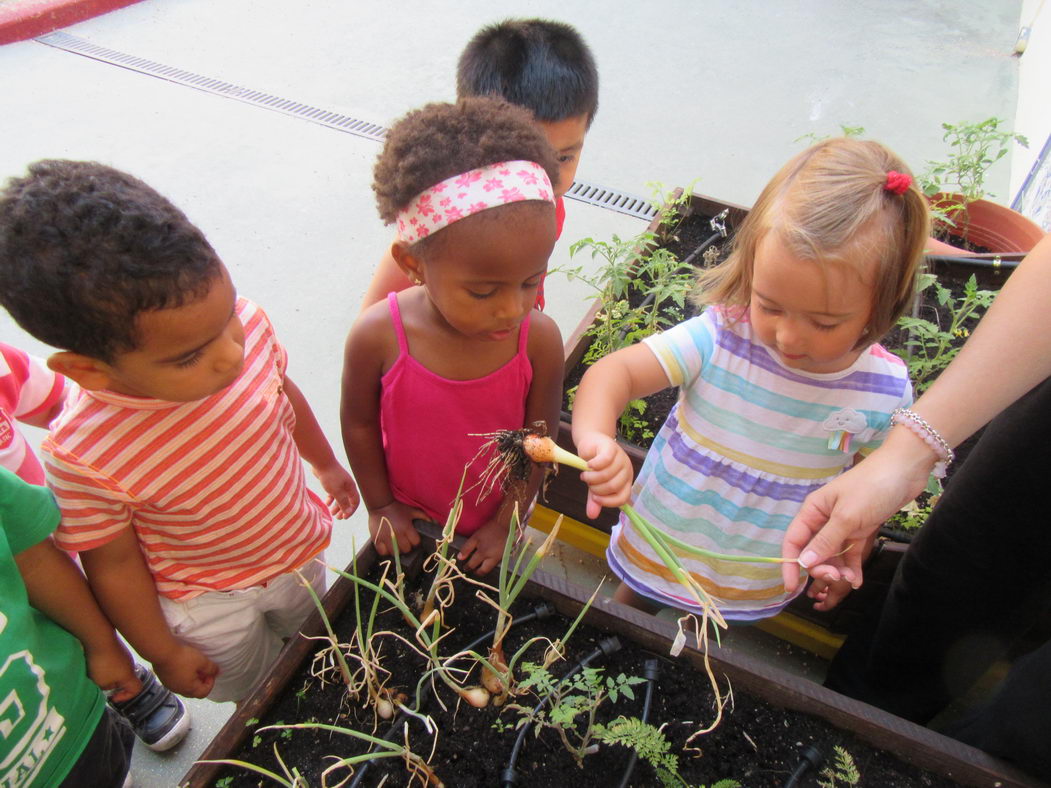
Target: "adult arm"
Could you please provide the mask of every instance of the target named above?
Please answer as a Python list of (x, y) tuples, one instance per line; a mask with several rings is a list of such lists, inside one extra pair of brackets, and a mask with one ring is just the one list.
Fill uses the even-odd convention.
[(76, 637), (84, 648), (89, 677), (102, 689), (111, 692), (112, 700), (123, 701), (132, 698), (141, 690), (141, 683), (135, 675), (131, 656), (118, 639), (110, 622), (100, 609), (84, 577), (67, 553), (56, 548), (50, 538), (46, 538), (14, 556), (26, 588), (29, 601), (35, 608)]
[(309, 463), (329, 498), (328, 502), (333, 514), (340, 519), (348, 518), (357, 508), (359, 501), (358, 490), (351, 476), (336, 458), (301, 390), (286, 375), (284, 382), (284, 391), (290, 402), (296, 417), (296, 422), (293, 437), (301, 455)]
[(364, 312), (352, 328), (346, 340), (342, 378), (340, 414), (343, 443), (349, 462), (360, 487), (361, 495), (369, 514), (369, 530), (378, 553), (384, 555), (390, 554), (392, 536), (397, 539), (399, 552), (408, 552), (421, 541), (412, 523), (413, 517), (426, 518), (424, 513), (396, 501), (390, 487), (380, 425), (380, 405), (381, 383), (385, 360), (396, 351), (396, 341), (386, 305), (381, 303)]
[(670, 386), (667, 375), (651, 349), (640, 343), (620, 350), (601, 359), (589, 368), (581, 380), (574, 402), (572, 421), (572, 434), (579, 453), (593, 470), (581, 473), (581, 479), (589, 486), (587, 513), (589, 517), (597, 517), (602, 506), (617, 507), (629, 501), (633, 475), (631, 461), (615, 441), (618, 418), (631, 400), (652, 394)]
[(372, 305), (384, 300), (388, 292), (399, 292), (406, 289), (413, 284), (399, 267), (391, 254), (388, 246), (375, 270), (362, 301), (360, 312), (361, 315)]
[(133, 528), (129, 526), (120, 530), (114, 538), (102, 545), (82, 552), (80, 556), (88, 581), (101, 610), (142, 658), (150, 662), (163, 684), (173, 691), (189, 697), (205, 697), (212, 689), (219, 667), (197, 649), (181, 641), (171, 632), (160, 606), (155, 584), (146, 564)]
[[(1051, 302), (1051, 234), (1040, 241), (1017, 268), (958, 355), (913, 407), (952, 447), (959, 444), (1006, 407), (1051, 375), (1051, 314), (1046, 306)], [(854, 575), (853, 582), (860, 586), (861, 577), (859, 544), (874, 533), (882, 522), (922, 490), (937, 458), (931, 449), (905, 426), (894, 426), (884, 444), (859, 465), (808, 496), (802, 508), (787, 529), (783, 545), (783, 556), (814, 568), (849, 547), (840, 563)], [(793, 565), (785, 564), (785, 588), (793, 591), (798, 582)]]

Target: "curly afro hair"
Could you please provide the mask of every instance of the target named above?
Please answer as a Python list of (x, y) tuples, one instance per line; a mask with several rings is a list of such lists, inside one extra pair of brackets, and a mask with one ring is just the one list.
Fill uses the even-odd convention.
[(0, 193), (0, 300), (23, 329), (46, 344), (111, 363), (117, 355), (137, 348), (136, 318), (141, 312), (182, 306), (204, 295), (221, 271), (220, 260), (204, 236), (172, 203), (135, 177), (96, 162), (45, 160), (30, 165), (26, 177), (12, 178)]
[(396, 122), (388, 134), (375, 168), (373, 185), (380, 217), (388, 224), (394, 222), (398, 213), (423, 191), (447, 178), (487, 165), (509, 160), (526, 160), (538, 163), (545, 169), (554, 187), (558, 182), (558, 169), (555, 154), (542, 131), (537, 127), (528, 111), (497, 98), (473, 97), (454, 103), (433, 103), (411, 112)]

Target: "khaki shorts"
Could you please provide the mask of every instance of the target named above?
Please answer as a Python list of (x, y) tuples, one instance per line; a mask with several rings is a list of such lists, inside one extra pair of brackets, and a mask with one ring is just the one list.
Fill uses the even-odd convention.
[[(160, 597), (161, 608), (174, 635), (184, 642), (197, 648), (220, 666), (220, 672), (208, 698), (215, 701), (240, 701), (262, 679), (282, 648), (284, 641), (297, 633), (303, 621), (317, 607), (293, 570), (275, 577), (264, 585), (229, 591), (211, 591), (182, 602)], [(324, 593), (326, 582), (324, 555), (320, 555), (298, 569), (320, 596)]]

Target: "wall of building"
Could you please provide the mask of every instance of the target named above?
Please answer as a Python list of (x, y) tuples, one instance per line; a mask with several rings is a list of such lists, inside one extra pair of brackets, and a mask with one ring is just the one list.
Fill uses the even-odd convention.
[[(1019, 27), (1029, 27), (1029, 36), (1024, 51), (1019, 57), (1018, 100), (1013, 129), (1029, 138), (1029, 149), (1018, 146), (1012, 151), (1010, 191), (1015, 207), (1042, 225), (1045, 230), (1051, 231), (1051, 150), (1047, 150), (1051, 133), (1051, 4), (1043, 0), (1024, 0)], [(1043, 154), (1043, 160), (1024, 194), (1019, 194), (1032, 170)]]

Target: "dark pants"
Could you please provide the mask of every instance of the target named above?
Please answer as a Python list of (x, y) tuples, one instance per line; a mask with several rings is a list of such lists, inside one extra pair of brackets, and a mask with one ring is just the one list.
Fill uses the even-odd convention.
[(106, 708), (95, 731), (81, 755), (62, 784), (60, 788), (121, 788), (130, 767), (131, 757), (135, 736), (128, 722), (107, 704)]
[[(1051, 606), (1051, 495), (1051, 415), (1051, 378), (1004, 411), (989, 427), (962, 467), (955, 474), (929, 520), (905, 554), (882, 607), (871, 609), (833, 661), (825, 685), (923, 725), (964, 691)], [(1051, 779), (1051, 643), (1047, 643), (1014, 664), (1004, 685), (988, 705), (944, 732), (968, 743), (1015, 762), (1036, 775)]]

